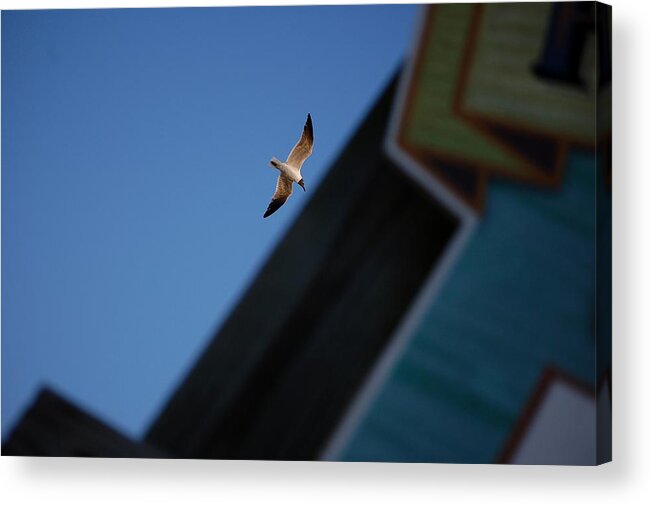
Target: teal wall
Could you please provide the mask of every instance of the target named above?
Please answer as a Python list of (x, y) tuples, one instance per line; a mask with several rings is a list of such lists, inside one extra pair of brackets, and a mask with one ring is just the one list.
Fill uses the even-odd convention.
[(595, 197), (596, 183), (595, 160), (592, 154), (576, 151), (569, 155), (561, 188), (549, 190), (500, 181), (490, 183), (484, 216), (463, 250), (453, 270), (417, 328), (409, 344), (341, 456), (344, 461), (372, 460), (488, 463), (496, 460), (544, 369), (551, 365), (589, 385), (595, 382), (594, 310), (595, 304)]

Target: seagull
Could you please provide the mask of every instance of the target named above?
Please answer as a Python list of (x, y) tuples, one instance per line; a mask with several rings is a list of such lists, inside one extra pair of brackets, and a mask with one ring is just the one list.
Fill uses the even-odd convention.
[(304, 162), (312, 153), (314, 140), (312, 122), (310, 114), (308, 113), (301, 137), (288, 156), (286, 162), (282, 162), (274, 157), (270, 160), (270, 166), (279, 170), (279, 174), (274, 194), (263, 217), (266, 218), (272, 214), (282, 206), (292, 194), (294, 181), (305, 190), (304, 182), (300, 171)]

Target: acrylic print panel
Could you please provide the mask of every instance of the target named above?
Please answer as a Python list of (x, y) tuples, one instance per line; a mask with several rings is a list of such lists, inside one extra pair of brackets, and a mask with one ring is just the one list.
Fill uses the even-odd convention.
[(594, 465), (610, 460), (611, 373), (610, 294), (611, 189), (610, 128), (610, 8), (602, 4), (565, 2), (394, 6), (161, 9), (4, 12), (2, 17), (3, 193), (2, 451), (3, 455)]

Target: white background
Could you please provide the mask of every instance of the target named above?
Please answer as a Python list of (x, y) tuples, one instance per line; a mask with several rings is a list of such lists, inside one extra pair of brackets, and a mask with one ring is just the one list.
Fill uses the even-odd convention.
[[(614, 355), (613, 394), (614, 463), (597, 468), (390, 464), (288, 463), (155, 460), (123, 460), (0, 458), (0, 496), (3, 503), (176, 503), (292, 504), (383, 503), (493, 503), (508, 504), (621, 503), (626, 504), (651, 503), (650, 417), (651, 313), (651, 241), (649, 237), (651, 210), (651, 113), (649, 109), (651, 45), (651, 11), (648, 0), (612, 0), (613, 8), (614, 122), (613, 293)], [(126, 1), (0, 0), (1, 8), (110, 7), (133, 6)], [(136, 6), (231, 5), (267, 5), (308, 3), (353, 3), (334, 2), (235, 0), (228, 1), (138, 0)], [(378, 2), (358, 1), (354, 3), (410, 3), (414, 2)]]

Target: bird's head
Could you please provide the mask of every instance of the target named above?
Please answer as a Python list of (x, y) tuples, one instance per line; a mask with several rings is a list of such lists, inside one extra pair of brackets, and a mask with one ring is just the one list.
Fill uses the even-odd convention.
[(304, 183), (304, 180), (302, 179), (298, 181), (297, 184), (302, 187), (304, 191), (306, 191)]

